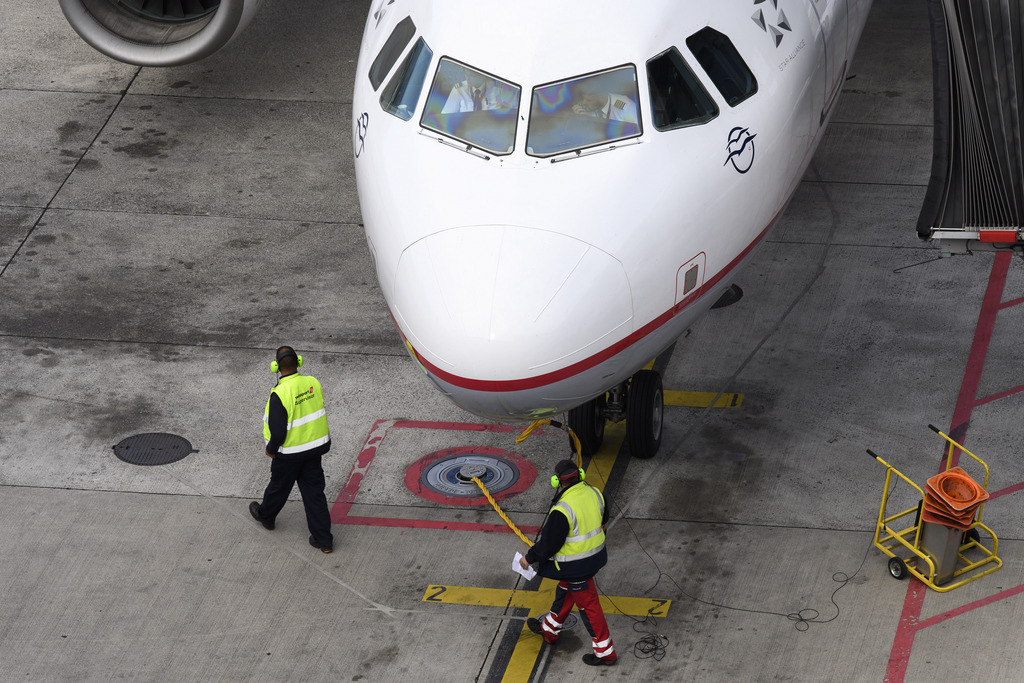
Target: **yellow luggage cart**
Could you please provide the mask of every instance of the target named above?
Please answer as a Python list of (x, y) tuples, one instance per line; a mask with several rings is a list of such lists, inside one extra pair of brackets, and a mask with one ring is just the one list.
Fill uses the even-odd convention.
[[(970, 527), (965, 530), (923, 520), (922, 507), (925, 501), (925, 491), (868, 448), (867, 453), (887, 467), (882, 499), (874, 535), (874, 545), (889, 557), (888, 570), (895, 579), (904, 579), (910, 573), (935, 591), (946, 592), (996, 571), (1003, 565), (997, 556), (998, 540), (993, 531), (981, 522), (983, 503), (978, 508)], [(891, 483), (893, 472), (914, 488), (923, 496), (918, 506), (887, 516), (888, 499), (894, 488)], [(931, 429), (950, 443), (945, 472), (951, 469), (954, 446), (981, 464), (985, 471), (983, 489), (987, 490), (989, 470), (985, 462), (930, 424)], [(982, 531), (991, 539), (991, 549), (982, 543)], [(912, 518), (914, 524), (898, 530), (898, 525), (907, 523)], [(965, 577), (953, 583), (948, 582), (957, 577)], [(991, 563), (984, 571), (976, 571)]]

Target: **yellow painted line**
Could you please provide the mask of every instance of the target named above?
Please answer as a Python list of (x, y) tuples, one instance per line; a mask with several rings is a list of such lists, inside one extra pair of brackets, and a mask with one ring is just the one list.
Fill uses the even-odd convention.
[(522, 631), (507, 665), (501, 683), (527, 683), (539, 657), (542, 646), (545, 642), (541, 636), (532, 633), (524, 624)]
[[(438, 584), (427, 586), (422, 602), (528, 609), (529, 616), (538, 617), (548, 612), (558, 581), (544, 578), (537, 591), (450, 586)], [(626, 424), (606, 423), (602, 447), (592, 456), (586, 475), (586, 482), (603, 491), (613, 468), (626, 434)], [(502, 683), (518, 683), (528, 681), (540, 655), (543, 639), (530, 631), (525, 624), (503, 674)], [(615, 596), (600, 596), (602, 607), (606, 614), (665, 617), (671, 604), (671, 600)], [(669, 392), (665, 392), (667, 404)]]
[[(524, 624), (521, 633), (502, 678), (502, 683), (514, 683), (527, 682), (536, 664), (543, 642), (543, 638), (531, 632)], [(599, 596), (602, 608), (606, 614), (616, 614), (634, 616), (653, 616), (659, 618), (666, 617), (672, 600), (662, 599), (634, 598), (619, 596)], [(539, 594), (545, 598), (539, 611), (531, 611), (531, 616), (538, 617), (548, 611), (556, 581), (551, 579), (544, 579)], [(587, 638), (584, 631), (583, 639)], [(545, 590), (546, 585), (551, 587)]]
[(618, 453), (625, 438), (626, 430), (625, 422), (618, 423), (606, 423), (604, 435), (601, 448), (592, 456), (589, 467), (586, 471), (585, 482), (603, 491), (606, 485), (606, 477), (610, 475), (615, 463)]
[[(557, 581), (550, 579), (543, 579), (539, 590), (535, 591), (439, 585), (427, 586), (422, 602), (430, 602), (479, 606), (523, 608), (530, 610), (531, 616), (547, 613), (552, 600)], [(624, 615), (665, 617), (672, 600), (628, 597), (623, 596), (600, 596), (602, 607), (606, 613)]]
[(551, 582), (550, 587), (545, 591), (499, 589), (457, 586), (435, 585), (428, 586), (421, 601), (428, 602), (481, 606), (527, 608), (533, 613), (545, 613), (553, 600), (555, 582)]
[[(680, 391), (670, 390), (664, 390), (664, 405), (690, 407), (705, 408), (711, 405), (718, 393), (713, 392)], [(723, 393), (714, 404), (714, 408), (739, 408), (743, 401), (745, 394), (732, 393)]]

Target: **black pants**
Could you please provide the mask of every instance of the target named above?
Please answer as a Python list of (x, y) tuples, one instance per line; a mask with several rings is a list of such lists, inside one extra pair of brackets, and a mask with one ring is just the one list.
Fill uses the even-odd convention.
[(273, 522), (284, 506), (294, 485), (298, 484), (305, 510), (308, 528), (315, 541), (320, 545), (333, 546), (330, 515), (325, 494), (325, 478), (320, 455), (308, 455), (300, 454), (278, 454), (271, 462), (271, 481), (266, 488), (263, 501), (259, 508), (260, 517), (268, 522)]

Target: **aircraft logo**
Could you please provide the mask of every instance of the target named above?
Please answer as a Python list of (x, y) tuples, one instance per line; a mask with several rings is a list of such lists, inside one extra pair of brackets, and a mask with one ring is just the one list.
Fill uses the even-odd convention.
[(369, 114), (364, 112), (356, 121), (356, 133), (359, 143), (354, 145), (354, 151), (355, 157), (359, 157), (363, 150), (365, 141), (365, 137), (368, 126)]
[(754, 0), (755, 7), (769, 1), (772, 6), (773, 10), (777, 11), (777, 20), (774, 25), (769, 23), (765, 18), (763, 8), (758, 8), (751, 18), (758, 26), (772, 37), (775, 47), (778, 48), (782, 41), (785, 34), (783, 32), (791, 32), (792, 30), (784, 11), (778, 8), (778, 0)]
[(757, 136), (749, 133), (749, 129), (742, 127), (735, 127), (730, 131), (727, 148), (729, 152), (726, 163), (731, 162), (736, 171), (744, 175), (749, 171), (753, 163), (755, 151), (753, 139)]

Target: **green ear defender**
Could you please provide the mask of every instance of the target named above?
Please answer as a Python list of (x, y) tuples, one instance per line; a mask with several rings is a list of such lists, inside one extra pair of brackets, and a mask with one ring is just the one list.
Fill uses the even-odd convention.
[[(559, 475), (556, 474), (551, 476), (550, 482), (553, 488), (559, 488), (561, 483)], [(579, 469), (577, 470), (580, 482), (585, 480), (585, 473), (583, 469)], [(570, 472), (565, 474), (562, 478), (566, 479), (570, 479), (574, 477), (574, 473)]]
[(272, 373), (277, 373), (279, 370), (279, 362), (289, 356), (295, 356), (297, 360), (297, 366), (302, 367), (303, 363), (303, 359), (301, 355), (297, 355), (294, 351), (289, 349), (278, 354), (276, 360), (271, 362), (270, 369)]

